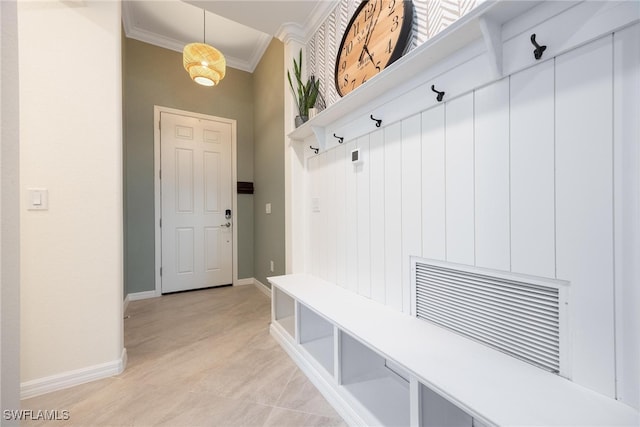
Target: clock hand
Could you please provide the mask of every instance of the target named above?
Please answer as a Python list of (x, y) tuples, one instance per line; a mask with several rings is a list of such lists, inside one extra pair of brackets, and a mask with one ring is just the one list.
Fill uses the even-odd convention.
[(362, 59), (365, 51), (367, 47), (376, 24), (377, 24), (378, 20), (379, 17), (382, 11), (382, 0), (380, 0), (380, 6), (379, 11), (376, 17), (375, 21), (372, 22), (367, 33), (359, 59), (359, 62), (362, 62)]
[(372, 55), (369, 51), (367, 47), (365, 46), (363, 50), (366, 51), (366, 52), (370, 59), (372, 64), (373, 64), (378, 71), (380, 71), (380, 67), (377, 65), (376, 65)]

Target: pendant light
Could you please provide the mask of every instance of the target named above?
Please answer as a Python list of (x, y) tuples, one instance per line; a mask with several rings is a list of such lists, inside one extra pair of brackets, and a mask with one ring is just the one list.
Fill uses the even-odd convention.
[(206, 30), (206, 20), (205, 11), (203, 8), (203, 43), (192, 43), (185, 46), (183, 52), (183, 65), (185, 69), (189, 74), (193, 81), (204, 86), (215, 86), (225, 75), (226, 61), (222, 53), (205, 42)]

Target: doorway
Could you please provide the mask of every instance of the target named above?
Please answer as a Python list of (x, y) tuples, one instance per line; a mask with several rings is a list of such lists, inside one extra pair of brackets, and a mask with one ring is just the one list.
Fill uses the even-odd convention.
[(236, 218), (237, 198), (233, 186), (236, 181), (236, 124), (234, 120), (163, 107), (154, 106), (155, 165), (156, 263), (156, 295), (168, 293), (237, 283), (237, 235)]

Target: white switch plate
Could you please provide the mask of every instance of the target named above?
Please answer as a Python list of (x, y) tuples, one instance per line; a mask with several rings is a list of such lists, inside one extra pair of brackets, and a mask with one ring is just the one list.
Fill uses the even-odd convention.
[(320, 198), (318, 197), (312, 197), (311, 201), (311, 205), (312, 211), (313, 212), (315, 213), (320, 212)]
[(267, 203), (265, 206), (265, 213), (267, 214), (271, 214), (271, 203)]
[(274, 272), (274, 262), (272, 259), (270, 262), (270, 272)]
[(27, 191), (27, 210), (48, 210), (48, 190), (41, 188), (28, 188)]

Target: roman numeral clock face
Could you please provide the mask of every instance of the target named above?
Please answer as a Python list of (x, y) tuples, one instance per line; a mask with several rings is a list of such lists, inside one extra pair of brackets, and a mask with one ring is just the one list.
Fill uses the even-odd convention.
[(336, 61), (335, 76), (336, 89), (341, 96), (346, 95), (401, 57), (410, 41), (413, 16), (413, 6), (411, 1), (391, 0), (364, 0), (359, 5), (344, 33)]

